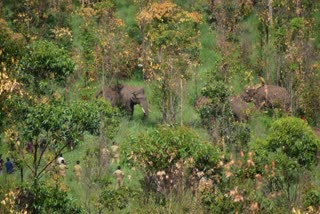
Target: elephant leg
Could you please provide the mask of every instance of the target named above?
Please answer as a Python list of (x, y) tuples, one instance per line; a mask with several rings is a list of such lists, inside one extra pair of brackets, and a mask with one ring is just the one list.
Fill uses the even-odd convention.
[(130, 119), (134, 118), (133, 117), (134, 109), (134, 103), (132, 102), (131, 101), (129, 107)]

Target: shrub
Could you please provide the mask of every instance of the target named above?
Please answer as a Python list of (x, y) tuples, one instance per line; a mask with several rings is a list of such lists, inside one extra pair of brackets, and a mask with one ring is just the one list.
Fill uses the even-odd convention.
[(267, 139), (268, 145), (268, 149), (274, 152), (276, 151), (285, 153), (288, 157), (293, 159), (297, 161), (300, 166), (304, 166), (308, 168), (315, 163), (316, 159), (317, 148), (319, 143), (310, 127), (300, 119), (292, 117), (288, 117), (286, 118), (282, 118), (276, 121), (272, 125), (270, 134)]

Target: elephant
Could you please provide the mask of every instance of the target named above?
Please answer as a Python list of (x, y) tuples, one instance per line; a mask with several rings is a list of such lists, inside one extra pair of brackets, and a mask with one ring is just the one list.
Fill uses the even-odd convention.
[(286, 89), (282, 87), (274, 85), (259, 85), (257, 86), (249, 87), (245, 88), (244, 92), (241, 95), (242, 99), (247, 102), (252, 102), (252, 100), (256, 107), (256, 108), (261, 109), (262, 107), (273, 108), (279, 108), (285, 112), (289, 112), (291, 104), (290, 101), (290, 96)]
[(110, 103), (113, 107), (117, 106), (118, 107), (124, 107), (127, 112), (129, 113), (131, 118), (132, 118), (134, 111), (134, 107), (137, 103), (138, 104), (140, 105), (144, 114), (144, 118), (148, 118), (148, 105), (147, 98), (145, 94), (144, 89), (143, 87), (130, 86), (126, 85), (115, 85), (111, 87), (103, 87), (95, 94), (96, 98), (101, 97), (105, 99), (110, 102)]
[(236, 121), (241, 122), (247, 121), (248, 120), (248, 116), (250, 109), (249, 105), (242, 99), (242, 97), (234, 95), (233, 95), (229, 97), (229, 101), (231, 109), (232, 112), (236, 120)]

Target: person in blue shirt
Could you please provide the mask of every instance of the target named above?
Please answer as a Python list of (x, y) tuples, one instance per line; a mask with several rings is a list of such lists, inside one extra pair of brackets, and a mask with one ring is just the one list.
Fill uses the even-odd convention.
[(7, 174), (11, 174), (13, 171), (13, 165), (9, 158), (7, 158), (7, 160), (5, 164)]

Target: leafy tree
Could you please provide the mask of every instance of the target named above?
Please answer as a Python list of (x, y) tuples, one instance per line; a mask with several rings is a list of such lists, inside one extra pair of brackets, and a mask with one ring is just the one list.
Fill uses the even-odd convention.
[(170, 1), (163, 1), (165, 2), (151, 4), (148, 8), (144, 9), (138, 14), (137, 19), (140, 27), (145, 27), (145, 53), (142, 57), (142, 63), (144, 75), (147, 78), (155, 81), (155, 85), (156, 91), (160, 92), (158, 101), (164, 122), (174, 123), (176, 118), (176, 108), (178, 101), (178, 96), (176, 92), (179, 88), (182, 80), (188, 79), (188, 67), (197, 61), (198, 57), (199, 45), (198, 39), (199, 35), (199, 25), (201, 21), (201, 17), (198, 13), (185, 11)]
[(68, 18), (73, 9), (72, 2), (67, 0), (61, 0), (54, 2), (47, 0), (39, 1), (41, 0), (14, 0), (12, 1), (4, 1), (5, 10), (4, 17), (9, 20), (12, 20), (12, 24), (15, 29), (19, 32), (23, 34), (26, 38), (30, 39), (35, 36), (38, 37), (48, 37), (50, 33), (50, 28), (54, 26), (59, 27), (67, 27), (69, 23), (68, 22)]
[[(134, 40), (130, 38), (126, 30), (127, 27), (121, 19), (117, 18), (114, 2), (110, 1), (105, 1), (107, 2), (96, 3), (94, 7), (100, 25), (107, 25), (109, 28), (101, 28), (99, 31), (99, 40), (98, 47), (96, 53), (98, 59), (97, 62), (102, 71), (102, 79), (106, 79), (102, 84), (107, 84), (107, 79), (117, 78), (117, 80), (132, 77), (133, 73), (137, 66), (138, 52), (138, 48), (137, 44)], [(101, 53), (97, 52), (101, 50)]]
[(22, 60), (23, 67), (22, 67), (24, 82), (32, 85), (33, 93), (39, 95), (46, 92), (47, 88), (46, 87), (42, 88), (41, 86), (45, 86), (51, 81), (55, 81), (60, 82), (64, 81), (69, 75), (73, 73), (75, 69), (75, 65), (73, 61), (69, 56), (66, 50), (59, 47), (53, 43), (45, 40), (34, 41), (29, 47), (28, 52)]
[(311, 128), (305, 123), (301, 119), (292, 117), (282, 118), (274, 122), (271, 127), (270, 134), (267, 139), (268, 145), (269, 150), (275, 152), (275, 151), (282, 152), (292, 159), (296, 161), (299, 165), (304, 167), (309, 168), (316, 162), (316, 155), (319, 147), (319, 143), (313, 132)]
[(85, 84), (92, 81), (101, 80), (103, 84), (110, 84), (111, 80), (116, 80), (131, 77), (137, 65), (137, 45), (134, 40), (130, 38), (126, 31), (127, 26), (125, 26), (123, 21), (117, 17), (116, 4), (113, 0), (106, 0), (93, 3), (79, 9), (76, 17), (81, 21), (79, 29), (81, 33), (78, 37), (80, 44), (78, 48), (81, 49), (80, 59), (78, 59), (79, 71), (83, 71)]
[(237, 30), (240, 20), (251, 13), (253, 8), (253, 5), (251, 1), (238, 1), (227, 0), (223, 1), (217, 1), (219, 2), (210, 1), (210, 5), (209, 16), (210, 20), (217, 31), (221, 32), (224, 35), (230, 39), (236, 34), (233, 33)]
[(12, 108), (7, 108), (6, 103), (10, 100), (12, 100), (13, 96), (17, 94), (21, 96), (24, 94), (24, 90), (22, 89), (22, 85), (18, 77), (18, 69), (20, 65), (20, 60), (24, 51), (25, 41), (22, 35), (18, 33), (13, 32), (9, 27), (6, 21), (0, 18), (0, 111), (0, 130), (2, 130), (7, 122), (10, 121), (9, 117), (12, 112)]
[[(316, 14), (317, 3), (310, 1), (296, 1), (276, 0), (274, 1), (262, 1), (257, 4), (257, 15), (259, 16), (260, 26), (259, 30), (261, 35), (261, 50), (265, 50), (261, 54), (261, 61), (264, 62), (261, 67), (261, 75), (265, 75), (267, 82), (274, 82), (287, 88), (292, 98), (292, 110), (295, 114), (297, 109), (305, 108), (304, 102), (309, 101), (303, 101), (305, 97), (309, 97), (304, 89), (307, 85), (312, 84), (310, 76), (314, 77), (316, 73), (315, 69), (317, 62), (316, 58), (317, 52), (310, 39), (314, 33), (314, 20), (312, 16)], [(308, 114), (311, 114), (313, 108), (308, 107)]]
[[(101, 133), (101, 123), (108, 124), (106, 127), (108, 133), (102, 132), (111, 138), (112, 138), (119, 123), (116, 112), (104, 100), (99, 100), (96, 102), (76, 102), (68, 104), (60, 101), (48, 103), (41, 103), (35, 106), (29, 106), (24, 110), (25, 114), (20, 116), (21, 121), (16, 128), (22, 141), (22, 143), (16, 145), (16, 149), (12, 151), (20, 165), (22, 179), (23, 181), (23, 166), (27, 167), (32, 173), (33, 182), (36, 185), (39, 181), (50, 169), (52, 165), (60, 153), (66, 149), (71, 143), (76, 145), (82, 138), (85, 132), (93, 135), (97, 135)], [(27, 141), (32, 141), (33, 149), (32, 154), (28, 154), (24, 147)], [(40, 146), (42, 139), (46, 140), (45, 141), (44, 145)]]

